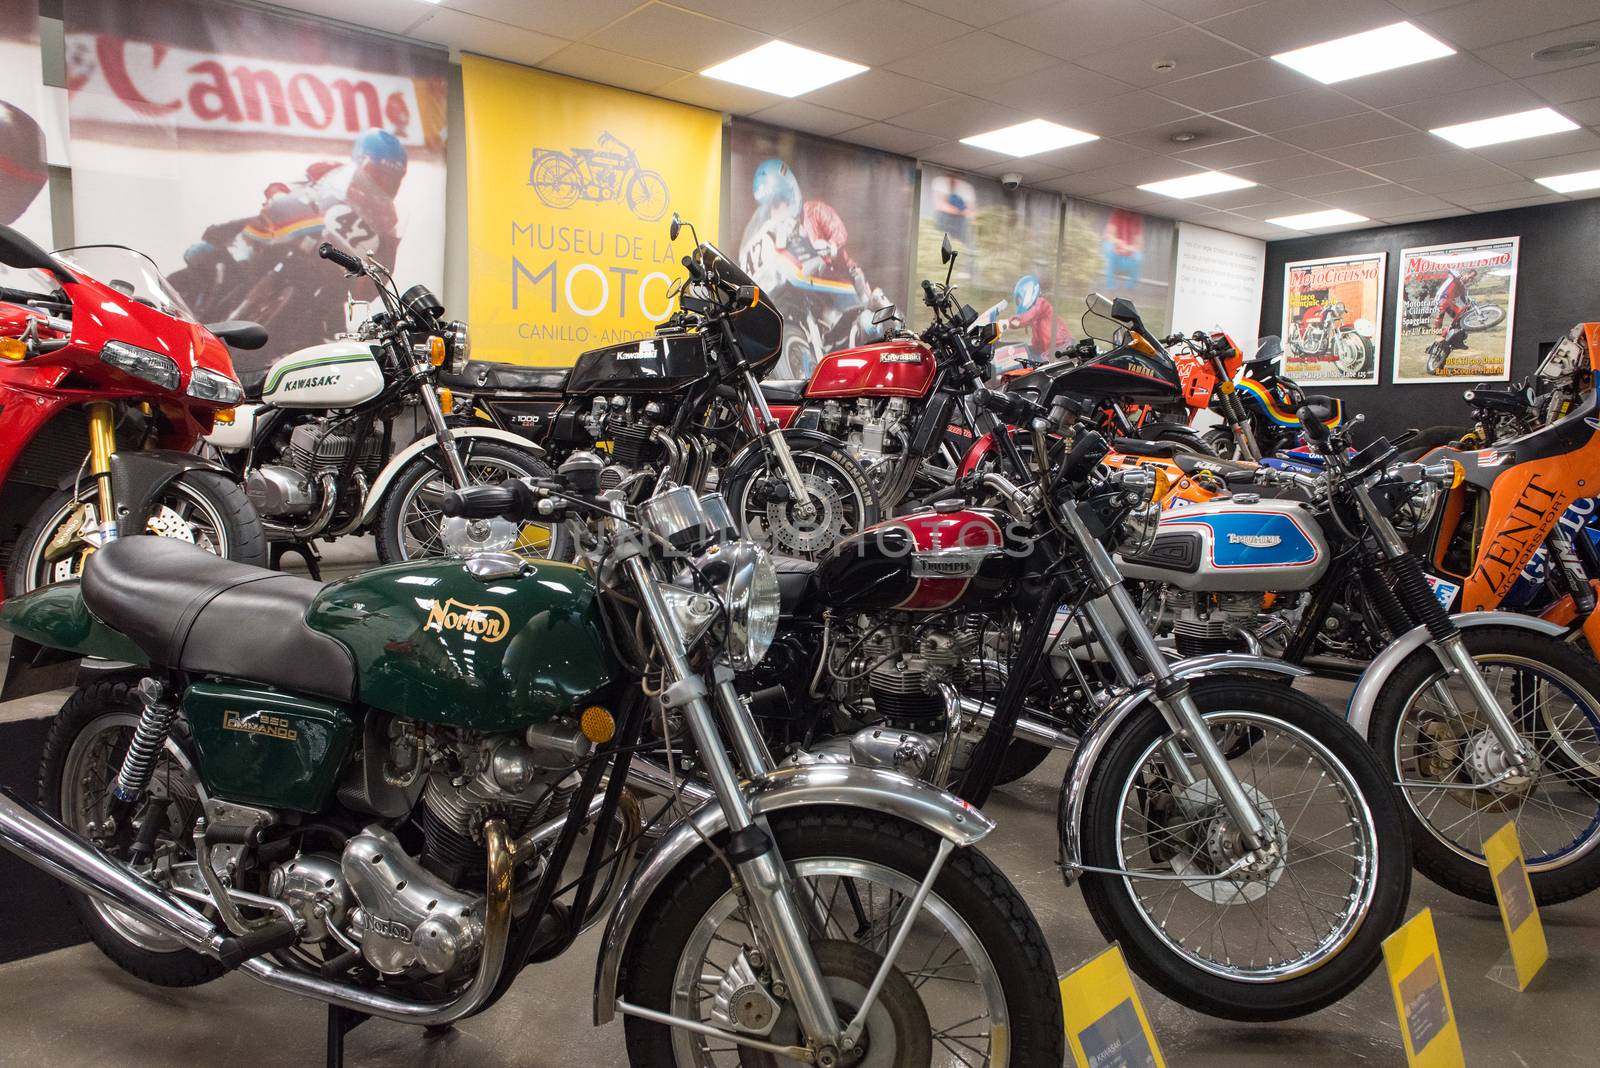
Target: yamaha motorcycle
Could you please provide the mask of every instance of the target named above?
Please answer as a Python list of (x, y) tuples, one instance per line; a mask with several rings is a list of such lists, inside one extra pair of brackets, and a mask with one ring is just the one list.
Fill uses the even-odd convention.
[[(61, 881), (97, 946), (130, 975), (164, 986), (196, 986), (233, 971), (329, 1005), (330, 1064), (339, 1064), (344, 1031), (367, 1016), (437, 1028), (490, 1008), (524, 970), (567, 951), (585, 928), (604, 921), (592, 1006), (597, 1024), (624, 1018), (629, 1062), (641, 1068), (783, 1061), (832, 1066), (943, 1062), (1057, 1067), (1065, 1056), (1059, 990), (1043, 935), (1016, 889), (977, 847), (994, 823), (933, 786), (882, 770), (852, 767), (775, 768), (731, 679), (761, 662), (773, 634), (780, 595), (766, 551), (738, 536), (722, 498), (672, 486), (632, 509), (617, 491), (599, 493), (597, 464), (566, 480), (445, 491), (440, 504), (452, 519), (585, 520), (581, 567), (505, 554), (397, 563), (329, 585), (227, 562), (163, 538), (122, 538), (93, 555), (84, 576), (6, 602), (0, 624), (14, 633), (13, 671), (86, 655), (131, 665), (77, 689), (53, 720), (35, 803), (0, 790), (0, 845)], [(653, 719), (694, 753), (712, 796), (633, 864), (644, 816), (630, 783), (676, 796), (678, 784), (633, 771), (632, 757)]]
[[(516, 477), (546, 477), (552, 473), (535, 446), (516, 434), (486, 426), (452, 427), (446, 422), (438, 380), (445, 365), (464, 363), (471, 349), (466, 324), (443, 319), (445, 308), (423, 284), (400, 292), (387, 269), (370, 256), (364, 260), (324, 242), (318, 255), (374, 285), (383, 306), (352, 334), (287, 354), (260, 371), (242, 376), (244, 401), (206, 436), (205, 444), (233, 471), (263, 522), (276, 560), (293, 550), (317, 573), (317, 555), (310, 542), (372, 532), (381, 562), (509, 549), (531, 556), (560, 557), (568, 551), (557, 525), (531, 523), (516, 527), (502, 520), (471, 523), (443, 517), (438, 504), (444, 491)], [(395, 422), (401, 415), (419, 407), (430, 429), (395, 452)]]
[(1139, 470), (1107, 473), (1097, 464), (1107, 450), (1098, 432), (1079, 433), (1068, 448), (1052, 448), (1048, 437), (1068, 432), (1076, 404), (1059, 383), (1026, 413), (1034, 478), (1020, 485), (991, 470), (958, 489), (997, 502), (992, 508), (953, 498), (868, 529), (813, 563), (790, 563), (778, 571), (785, 619), (770, 656), (740, 680), (770, 739), (799, 767), (848, 764), (894, 768), (952, 789), (980, 807), (997, 783), (1027, 770), (1070, 721), (1078, 744), (1059, 801), (1060, 866), (1068, 885), (1078, 884), (1100, 931), (1120, 943), (1134, 971), (1164, 994), (1202, 1012), (1242, 1020), (1285, 1019), (1314, 1011), (1343, 997), (1377, 966), (1383, 939), (1403, 918), (1410, 883), (1408, 838), (1394, 791), (1362, 738), (1289, 684), (1305, 669), (1251, 655), (1225, 654), (1170, 661), (1148, 628), (1107, 547), (1138, 551), (1158, 530), (1154, 475)]

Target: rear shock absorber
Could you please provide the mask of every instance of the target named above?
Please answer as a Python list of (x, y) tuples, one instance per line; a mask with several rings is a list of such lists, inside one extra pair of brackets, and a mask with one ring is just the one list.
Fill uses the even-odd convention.
[(113, 791), (114, 798), (126, 804), (133, 804), (148, 786), (156, 761), (164, 747), (177, 713), (176, 706), (166, 701), (164, 686), (154, 678), (147, 677), (140, 680), (137, 686), (138, 697), (143, 707), (133, 738), (125, 755)]

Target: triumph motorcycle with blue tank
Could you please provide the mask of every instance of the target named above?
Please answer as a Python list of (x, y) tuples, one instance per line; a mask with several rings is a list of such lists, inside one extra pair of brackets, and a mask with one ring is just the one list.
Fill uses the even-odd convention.
[[(329, 1061), (339, 1063), (344, 1032), (367, 1016), (437, 1027), (490, 1008), (524, 970), (568, 950), (583, 929), (604, 920), (592, 1007), (597, 1025), (624, 1017), (629, 1061), (641, 1067), (795, 1063), (820, 1066), (1059, 1065), (1065, 1053), (1059, 994), (1049, 950), (1025, 901), (978, 847), (995, 826), (982, 812), (928, 784), (883, 770), (835, 765), (777, 769), (732, 681), (764, 658), (777, 622), (780, 591), (769, 556), (738, 534), (723, 499), (667, 484), (635, 508), (599, 485), (598, 457), (564, 463), (564, 479), (447, 491), (440, 506), (451, 517), (565, 523), (581, 530), (578, 565), (494, 553), (398, 563), (327, 585), (229, 562), (162, 538), (122, 538), (93, 555), (83, 576), (5, 602), (0, 624), (13, 633), (12, 672), (26, 678), (77, 657), (99, 657), (129, 665), (79, 687), (53, 720), (36, 803), (0, 790), (0, 845), (64, 883), (95, 944), (128, 973), (161, 986), (195, 986), (233, 971), (329, 1005)], [(695, 756), (699, 808), (656, 831), (653, 849), (632, 863), (646, 824), (636, 788), (672, 800), (688, 788), (633, 758), (662, 743)]]
[(1059, 799), (1060, 868), (1068, 885), (1077, 884), (1101, 933), (1120, 944), (1135, 972), (1166, 995), (1204, 1013), (1241, 1020), (1284, 1019), (1316, 1011), (1352, 991), (1377, 966), (1383, 940), (1403, 918), (1411, 880), (1408, 837), (1396, 793), (1361, 737), (1291, 683), (1306, 670), (1259, 656), (1229, 653), (1170, 660), (1148, 627), (1110, 552), (1140, 551), (1159, 528), (1152, 472), (1104, 470), (1105, 443), (1097, 432), (1072, 429), (1084, 405), (1063, 376), (1036, 402), (988, 390), (974, 396), (1028, 430), (1031, 479), (984, 470), (929, 507), (871, 527), (815, 561), (779, 564), (784, 620), (771, 654), (738, 678), (770, 744), (796, 767), (863, 765), (895, 769), (942, 786), (980, 807), (997, 784), (1026, 774), (1054, 747), (1075, 749)]

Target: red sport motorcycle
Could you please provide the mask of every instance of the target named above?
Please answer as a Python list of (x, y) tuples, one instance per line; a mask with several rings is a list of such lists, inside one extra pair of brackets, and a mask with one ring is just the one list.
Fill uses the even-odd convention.
[(201, 326), (148, 257), (122, 246), (83, 246), (53, 256), (16, 231), (0, 225), (0, 329), (0, 559), (7, 596), (75, 576), (90, 553), (122, 533), (147, 532), (195, 543), (220, 556), (260, 566), (267, 562), (264, 532), (242, 489), (226, 469), (188, 451), (243, 395), (227, 346), (258, 347), (266, 342), (265, 330), (253, 323), (232, 322)]

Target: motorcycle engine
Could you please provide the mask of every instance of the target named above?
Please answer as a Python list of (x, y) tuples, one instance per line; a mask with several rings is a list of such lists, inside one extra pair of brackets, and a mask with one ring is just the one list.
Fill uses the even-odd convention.
[(1186, 657), (1222, 652), (1242, 651), (1250, 642), (1242, 635), (1261, 618), (1262, 596), (1258, 593), (1201, 593), (1179, 596), (1173, 605), (1172, 630), (1179, 656)]
[(323, 473), (338, 474), (349, 457), (355, 454), (357, 469), (370, 480), (377, 474), (384, 460), (382, 434), (375, 428), (367, 434), (365, 442), (357, 450), (357, 437), (347, 419), (329, 417), (297, 425), (291, 433), (285, 459), (289, 465), (314, 483)]
[(902, 451), (907, 438), (906, 425), (910, 415), (909, 401), (902, 397), (892, 397), (885, 400), (860, 399), (849, 405), (836, 401), (824, 402), (818, 424), (823, 431), (846, 442), (853, 457), (866, 469), (888, 456)]

